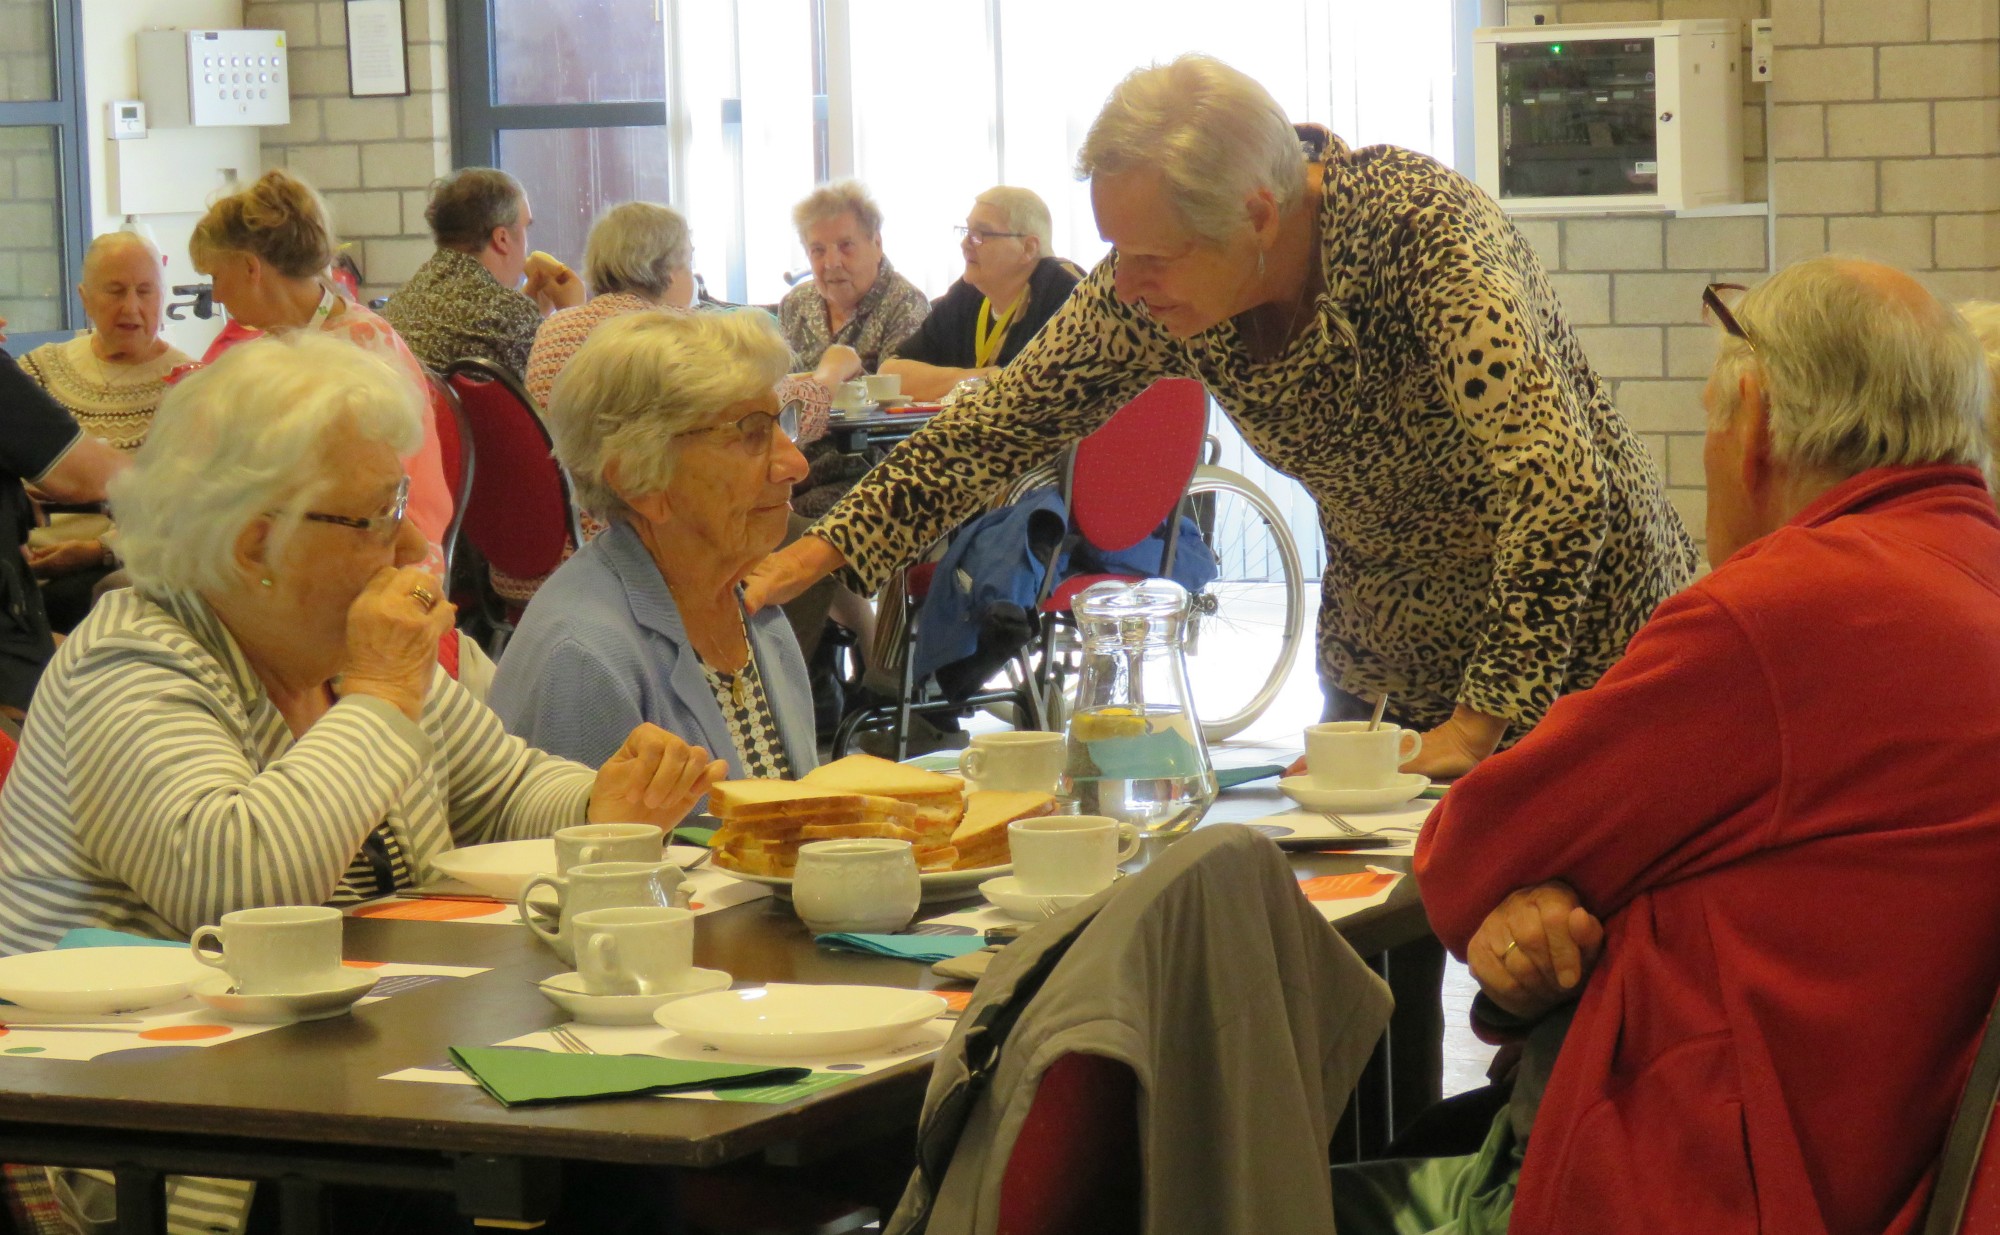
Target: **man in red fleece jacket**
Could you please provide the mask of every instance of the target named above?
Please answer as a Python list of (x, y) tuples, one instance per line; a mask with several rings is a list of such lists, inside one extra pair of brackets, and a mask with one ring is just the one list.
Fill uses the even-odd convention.
[[(1576, 1003), (1524, 1151), (1503, 1116), (1479, 1160), (1443, 1159), (1412, 1169), (1394, 1209), (1410, 1230), (1456, 1220), (1456, 1231), (1851, 1234), (1910, 1231), (1920, 1218), (1941, 1143), (2000, 975), (2000, 520), (1983, 479), (1985, 378), (1978, 345), (1959, 318), (1901, 272), (1869, 263), (1815, 258), (1774, 276), (1735, 307), (1711, 288), (1712, 317), (1726, 331), (1707, 391), (1708, 550), (1714, 571), (1662, 605), (1597, 687), (1561, 700), (1533, 734), (1457, 782), (1418, 842), (1416, 872), (1437, 935), (1471, 966), (1488, 1000), (1525, 1021)], [(1384, 1209), (1380, 1173), (1365, 1208)]]

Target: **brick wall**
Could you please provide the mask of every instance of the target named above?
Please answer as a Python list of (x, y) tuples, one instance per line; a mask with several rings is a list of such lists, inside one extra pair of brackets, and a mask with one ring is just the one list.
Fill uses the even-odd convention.
[[(56, 178), (58, 159), (53, 128), (35, 127), (0, 128), (0, 315), (10, 319), (12, 330), (22, 333), (56, 330), (62, 325), (61, 224)], [(0, 100), (39, 101), (54, 97), (50, 5), (32, 0), (0, 0)]]
[[(1745, 84), (1746, 195), (1766, 197), (1764, 91), (1771, 90), (1776, 265), (1831, 251), (1877, 258), (1918, 272), (1940, 295), (2000, 297), (2000, 3), (1996, 0), (1591, 0), (1555, 5), (1561, 23), (1771, 16), (1779, 50), (1770, 85)], [(1768, 267), (1765, 218), (1589, 217), (1519, 221), (1549, 266), (1593, 362), (1614, 387), (1615, 400), (1659, 461), (1672, 498), (1698, 538), (1704, 531), (1701, 386), (1714, 355), (1714, 337), (1699, 321), (1699, 289), (1711, 278), (1753, 283)], [(1530, 12), (1552, 7), (1509, 2), (1509, 21), (1527, 25)]]
[(293, 67), (292, 124), (264, 131), (263, 148), (265, 167), (284, 166), (314, 185), (326, 199), (338, 237), (352, 243), (365, 277), (365, 297), (390, 294), (434, 249), (423, 216), (427, 184), (451, 169), (445, 43), (445, 0), (405, 0), (411, 96), (357, 99), (348, 97), (344, 2), (250, 2), (245, 5), (245, 26), (285, 29)]

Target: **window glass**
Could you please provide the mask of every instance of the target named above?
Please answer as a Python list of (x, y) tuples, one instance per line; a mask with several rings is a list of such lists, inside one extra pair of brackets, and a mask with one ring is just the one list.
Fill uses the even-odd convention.
[(64, 316), (63, 239), (59, 184), (60, 154), (54, 126), (0, 127), (0, 314), (9, 319), (7, 332), (22, 335), (62, 329)]
[(52, 0), (0, 0), (0, 101), (49, 101), (55, 98), (55, 63), (54, 18)]
[(494, 61), (493, 103), (500, 105), (572, 104), (662, 100), (665, 81), (665, 37), (659, 0), (491, 0)]
[(605, 209), (628, 200), (668, 201), (668, 154), (666, 130), (654, 127), (506, 130), (499, 133), (500, 165), (523, 183), (535, 217), (529, 245), (549, 252), (580, 271), (590, 223)]

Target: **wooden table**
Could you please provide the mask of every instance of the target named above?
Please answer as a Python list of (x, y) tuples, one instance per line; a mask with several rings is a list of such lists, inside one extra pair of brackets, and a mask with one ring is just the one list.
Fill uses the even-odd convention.
[[(380, 1080), (387, 1072), (443, 1061), (449, 1046), (502, 1041), (559, 1023), (564, 1018), (531, 984), (565, 966), (527, 931), (496, 925), (349, 919), (346, 939), (349, 958), (488, 967), (488, 973), (414, 989), (334, 1020), (288, 1027), (162, 1060), (79, 1062), (0, 1056), (0, 1161), (96, 1166), (119, 1171), (121, 1230), (159, 1231), (159, 1179), (169, 1173), (287, 1179), (286, 1230), (315, 1231), (316, 1183), (354, 1183), (455, 1193), (468, 1217), (534, 1220), (553, 1210), (565, 1160), (703, 1168), (756, 1157), (780, 1165), (804, 1164), (873, 1137), (915, 1127), (930, 1064), (922, 1058), (785, 1105), (638, 1098), (508, 1110), (475, 1087)], [(816, 946), (786, 901), (771, 897), (700, 918), (695, 961), (743, 980), (866, 984), (927, 989), (941, 984), (923, 964), (825, 951)], [(1427, 930), (1412, 880), (1404, 880), (1388, 903), (1341, 921), (1340, 930), (1365, 956), (1420, 936)], [(1286, 805), (1273, 790), (1233, 790), (1214, 815), (1231, 820), (1272, 813)], [(1312, 873), (1339, 873), (1372, 862), (1405, 868), (1408, 859), (1314, 854), (1295, 859)]]

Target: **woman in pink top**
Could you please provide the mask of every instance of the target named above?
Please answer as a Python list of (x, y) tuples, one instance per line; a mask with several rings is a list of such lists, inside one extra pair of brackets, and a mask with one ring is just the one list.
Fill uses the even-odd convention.
[[(343, 298), (322, 277), (337, 249), (324, 206), (313, 188), (282, 169), (273, 169), (244, 190), (216, 201), (196, 227), (189, 245), (195, 269), (211, 277), (215, 300), (226, 307), (233, 321), (262, 331), (275, 332), (315, 327), (394, 359), (422, 388), (425, 372), (393, 328), (377, 314)], [(422, 447), (404, 462), (411, 479), (408, 515), (434, 547), (441, 546), (454, 505), (444, 479), (441, 449), (433, 420), (426, 416)]]

